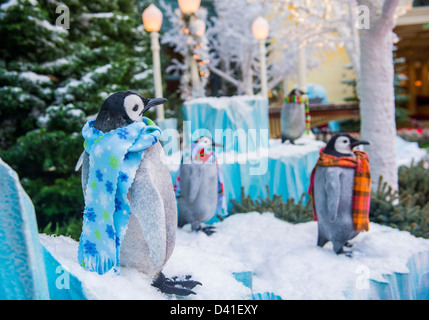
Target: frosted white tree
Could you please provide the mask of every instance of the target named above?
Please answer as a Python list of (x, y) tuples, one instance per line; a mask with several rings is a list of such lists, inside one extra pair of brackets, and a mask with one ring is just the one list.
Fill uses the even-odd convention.
[[(351, 24), (349, 2), (340, 0), (327, 0), (323, 1), (303, 0), (278, 1), (273, 0), (214, 0), (217, 15), (207, 33), (210, 45), (211, 61), (209, 67), (212, 72), (216, 73), (237, 87), (239, 94), (253, 94), (255, 90), (259, 88), (259, 65), (257, 47), (257, 43), (251, 32), (251, 25), (255, 18), (262, 15), (270, 22), (270, 38), (267, 43), (269, 88), (270, 91), (288, 76), (295, 76), (297, 72), (297, 54), (299, 46), (305, 46), (307, 50), (307, 65), (309, 69), (319, 66), (323, 59), (326, 52), (330, 50), (336, 50), (337, 46), (347, 44), (350, 53), (358, 52), (353, 32), (355, 33), (354, 18)], [(355, 54), (353, 61), (357, 61), (359, 55)]]
[[(189, 57), (189, 42), (197, 54), (199, 71), (206, 79), (208, 74), (207, 70), (200, 70), (205, 67), (236, 87), (238, 94), (252, 94), (260, 88), (258, 44), (252, 33), (251, 25), (258, 16), (263, 16), (270, 21), (270, 38), (267, 42), (269, 91), (289, 76), (295, 76), (297, 72), (297, 54), (299, 46), (305, 46), (307, 50), (307, 65), (309, 69), (319, 66), (323, 59), (326, 52), (330, 50), (336, 50), (337, 45), (347, 44), (350, 54), (357, 52), (352, 37), (355, 23), (350, 23), (348, 3), (343, 0), (291, 0), (287, 1), (267, 0), (214, 0), (216, 15), (210, 22), (206, 20), (206, 10), (200, 9), (195, 16), (207, 23), (207, 31), (205, 36), (197, 39), (182, 31), (187, 29), (183, 16), (179, 9), (174, 10), (162, 0), (159, 3), (164, 10), (166, 18), (174, 25), (163, 37), (162, 42), (170, 45), (183, 57), (182, 61), (174, 60), (169, 70), (182, 74), (182, 90), (183, 96), (192, 97), (196, 96), (191, 87), (191, 67)], [(205, 79), (201, 79), (204, 84)]]
[(187, 100), (200, 97), (205, 96), (205, 89), (210, 73), (207, 66), (210, 61), (209, 56), (207, 41), (205, 34), (207, 15), (207, 10), (201, 7), (195, 14), (183, 14), (179, 8), (174, 10), (162, 0), (159, 5), (163, 8), (166, 17), (173, 26), (162, 38), (162, 43), (171, 45), (177, 53), (182, 56), (182, 60), (173, 59), (172, 64), (167, 68), (167, 72), (181, 75), (180, 90), (182, 99)]
[(384, 180), (396, 190), (398, 186), (395, 140), (396, 134), (394, 90), (393, 41), (393, 30), (398, 9), (399, 0), (358, 0), (358, 4), (364, 6), (369, 9), (369, 28), (360, 30), (359, 34), (360, 44), (360, 72), (357, 87), (360, 100), (361, 122), (361, 133), (363, 138), (371, 142), (367, 149), (370, 155), (371, 165), (371, 171), (373, 179), (373, 188), (377, 185), (379, 177), (383, 176)]

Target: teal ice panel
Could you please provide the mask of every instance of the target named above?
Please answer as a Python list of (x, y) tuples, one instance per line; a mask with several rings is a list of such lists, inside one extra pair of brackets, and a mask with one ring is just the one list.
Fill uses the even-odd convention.
[(5, 300), (30, 300), (49, 299), (49, 294), (41, 245), (38, 238), (38, 231), (34, 207), (29, 197), (25, 192), (20, 183), (17, 173), (4, 162), (0, 158), (0, 277), (0, 299)]
[(81, 281), (61, 265), (43, 245), (42, 247), (45, 261), (46, 271), (48, 282), (49, 291), (51, 300), (87, 300), (86, 296), (83, 289)]
[(237, 96), (233, 97), (223, 97), (217, 98), (213, 97), (197, 99), (184, 103), (183, 110), (184, 121), (189, 124), (184, 126), (184, 141), (186, 145), (203, 135), (209, 136), (216, 142), (224, 145), (224, 151), (235, 151), (241, 153), (257, 151), (260, 148), (268, 148), (269, 144), (269, 129), (268, 106), (268, 99), (258, 96)]

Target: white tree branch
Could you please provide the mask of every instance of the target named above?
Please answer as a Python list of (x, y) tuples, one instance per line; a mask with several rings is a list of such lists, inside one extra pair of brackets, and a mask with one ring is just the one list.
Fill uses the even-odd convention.
[(382, 9), (382, 16), (377, 23), (377, 29), (376, 31), (379, 35), (380, 33), (384, 34), (393, 30), (395, 24), (394, 17), (395, 12), (397, 7), (399, 3), (399, 0), (384, 0), (383, 6)]
[(389, 20), (393, 18), (394, 14), (399, 3), (399, 0), (385, 0), (383, 4), (382, 13), (382, 14), (384, 18)]
[(210, 65), (208, 65), (208, 67), (210, 70), (212, 72), (223, 78), (229, 82), (234, 85), (238, 88), (240, 87), (240, 85), (239, 81), (233, 78), (233, 77), (218, 69), (217, 68)]

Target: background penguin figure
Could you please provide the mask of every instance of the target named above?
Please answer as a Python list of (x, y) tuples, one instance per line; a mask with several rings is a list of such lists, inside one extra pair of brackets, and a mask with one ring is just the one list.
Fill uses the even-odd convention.
[[(318, 222), (318, 236), (317, 245), (322, 247), (330, 240), (333, 244), (333, 250), (338, 254), (345, 253), (342, 247), (352, 247), (347, 241), (353, 238), (361, 231), (366, 229), (369, 221), (365, 221), (366, 226), (362, 227), (356, 228), (356, 219), (361, 218), (356, 215), (354, 207), (360, 205), (353, 202), (361, 200), (356, 195), (354, 187), (356, 184), (355, 175), (361, 175), (361, 169), (356, 169), (356, 163), (366, 164), (369, 177), (369, 164), (366, 153), (362, 151), (353, 152), (353, 148), (362, 144), (370, 144), (365, 141), (358, 141), (349, 135), (344, 133), (340, 133), (331, 138), (326, 147), (321, 150), (319, 160), (312, 174), (309, 192), (312, 197), (315, 218)], [(365, 185), (368, 189), (365, 191), (364, 206), (367, 213), (361, 212), (365, 215), (369, 212), (370, 186), (370, 178), (365, 180)], [(346, 255), (352, 255), (348, 251)]]
[(294, 145), (295, 140), (302, 136), (305, 130), (305, 108), (304, 104), (300, 100), (305, 94), (304, 92), (298, 89), (293, 89), (289, 94), (284, 103), (282, 107), (281, 114), (281, 129), (282, 143), (288, 140)]
[[(182, 295), (196, 294), (190, 290), (200, 283), (196, 281), (189, 280), (189, 276), (182, 281), (175, 279), (167, 279), (161, 271), (174, 250), (177, 225), (177, 211), (175, 197), (169, 171), (165, 163), (165, 155), (159, 142), (147, 149), (135, 175), (134, 180), (127, 194), (131, 212), (126, 233), (121, 244), (120, 257), (121, 266), (132, 267), (154, 279), (152, 285), (158, 288), (164, 293)], [(95, 128), (105, 133), (128, 125), (136, 121), (142, 121), (144, 113), (154, 106), (162, 104), (168, 101), (162, 98), (152, 99), (147, 99), (129, 91), (113, 93), (103, 104), (94, 123)], [(85, 193), (87, 187), (89, 174), (89, 155), (85, 150), (82, 157), (82, 186)]]
[[(179, 217), (178, 226), (182, 227), (190, 222), (193, 231), (202, 231), (208, 235), (214, 234), (214, 226), (207, 226), (203, 227), (200, 225), (211, 219), (216, 213), (218, 202), (218, 170), (214, 155), (214, 150), (216, 146), (221, 146), (214, 143), (211, 138), (203, 136), (199, 138), (196, 142), (191, 145), (198, 149), (190, 148), (192, 160), (187, 163), (182, 163), (180, 171), (180, 191), (175, 193), (178, 199), (179, 211)], [(199, 154), (194, 155), (195, 151)], [(200, 161), (193, 158), (197, 157)]]

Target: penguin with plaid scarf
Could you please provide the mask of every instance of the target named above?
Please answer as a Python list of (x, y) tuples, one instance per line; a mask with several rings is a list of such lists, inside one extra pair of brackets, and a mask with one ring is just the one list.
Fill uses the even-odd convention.
[(325, 148), (321, 149), (318, 161), (311, 175), (309, 191), (313, 204), (314, 221), (318, 221), (318, 236), (317, 245), (323, 247), (328, 241), (332, 242), (334, 252), (351, 256), (351, 251), (345, 251), (344, 247), (352, 247), (348, 240), (354, 239), (360, 232), (369, 230), (369, 215), (371, 188), (371, 179), (368, 153), (352, 149), (359, 145), (370, 144), (366, 141), (360, 141), (345, 133), (339, 133), (332, 137)]

